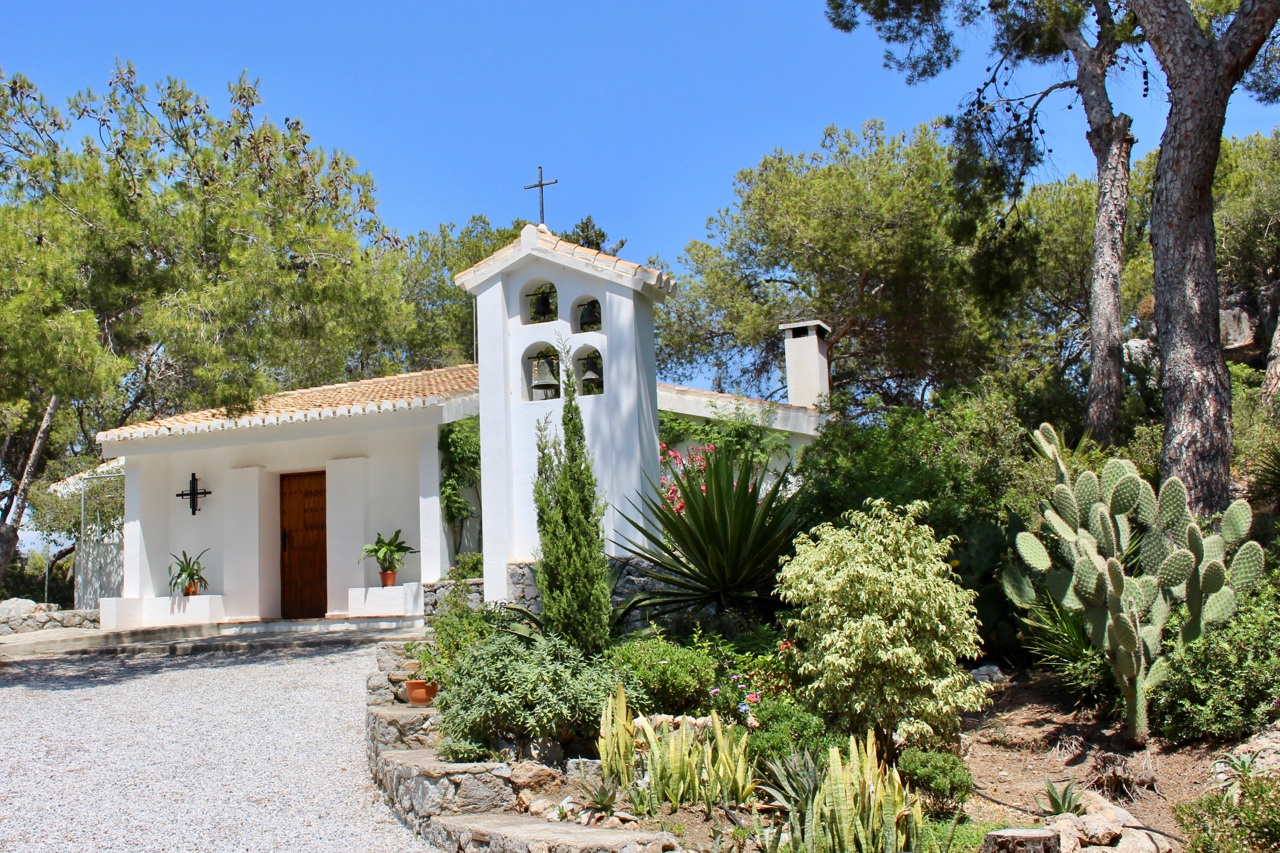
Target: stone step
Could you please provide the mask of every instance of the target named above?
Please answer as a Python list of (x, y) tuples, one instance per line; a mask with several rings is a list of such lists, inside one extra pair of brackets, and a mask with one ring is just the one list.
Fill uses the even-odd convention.
[(86, 651), (142, 643), (156, 643), (212, 636), (219, 634), (219, 627), (216, 623), (173, 626), (162, 626), (110, 631), (76, 628), (49, 629), (37, 632), (9, 635), (0, 638), (0, 653), (8, 655), (32, 655)]
[(539, 850), (572, 853), (658, 853), (680, 849), (674, 835), (664, 832), (598, 828), (560, 822), (552, 823), (516, 814), (475, 814), (471, 815), (439, 815), (420, 829), (423, 839), (445, 853), (463, 853), (470, 850), (485, 849), (490, 853), (526, 853)]
[(215, 635), (165, 642), (144, 642), (77, 649), (68, 654), (116, 656), (153, 655), (181, 656), (214, 652), (243, 652), (334, 647), (355, 647), (372, 645), (404, 632), (399, 629), (382, 630), (331, 631), (268, 633), (241, 636)]

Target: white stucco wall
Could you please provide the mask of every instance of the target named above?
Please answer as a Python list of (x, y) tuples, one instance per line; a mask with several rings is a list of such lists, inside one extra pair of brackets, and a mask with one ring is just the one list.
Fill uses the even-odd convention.
[[(554, 433), (559, 432), (564, 399), (529, 400), (527, 388), (527, 357), (543, 347), (568, 348), (572, 360), (561, 364), (561, 383), (567, 381), (578, 357), (588, 348), (598, 351), (603, 363), (604, 393), (579, 398), (588, 448), (601, 494), (609, 506), (604, 519), (606, 547), (610, 554), (623, 550), (613, 542), (617, 534), (631, 534), (618, 510), (630, 511), (630, 503), (646, 486), (646, 476), (658, 478), (657, 407), (652, 301), (648, 295), (625, 285), (540, 258), (531, 258), (472, 290), (477, 296), (486, 597), (506, 597), (507, 563), (533, 560), (539, 546), (532, 492), (537, 466), (537, 430), (545, 419)], [(528, 292), (548, 281), (556, 287), (558, 318), (535, 324), (527, 321)], [(599, 331), (573, 332), (573, 311), (587, 298), (601, 303), (603, 324)]]
[[(254, 430), (156, 438), (120, 443), (111, 455), (126, 452), (123, 597), (168, 596), (169, 552), (196, 554), (208, 548), (202, 560), (209, 583), (208, 595), (223, 595), (228, 618), (277, 617), (280, 610), (279, 561), (279, 476), (285, 473), (325, 471), (329, 613), (346, 613), (349, 587), (378, 586), (376, 562), (358, 559), (362, 546), (399, 529), (404, 539), (423, 554), (409, 554), (399, 577), (400, 583), (437, 579), (447, 558), (439, 510), (436, 441), (438, 422), (447, 414), (439, 407), (365, 417), (282, 425)], [(193, 471), (212, 494), (200, 501), (200, 511), (192, 517), (187, 502), (174, 496), (185, 489)], [(450, 418), (471, 414), (473, 406), (447, 413)]]

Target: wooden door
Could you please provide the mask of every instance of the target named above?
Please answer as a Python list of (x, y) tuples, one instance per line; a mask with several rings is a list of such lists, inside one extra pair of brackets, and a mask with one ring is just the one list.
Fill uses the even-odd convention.
[(327, 610), (326, 503), (325, 472), (281, 475), (281, 616), (286, 619), (324, 618)]

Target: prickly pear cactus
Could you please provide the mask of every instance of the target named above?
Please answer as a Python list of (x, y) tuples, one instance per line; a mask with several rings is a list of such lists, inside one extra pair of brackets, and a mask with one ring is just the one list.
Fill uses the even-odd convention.
[(1042, 504), (1043, 524), (1039, 535), (1020, 533), (1015, 544), (1029, 572), (1010, 566), (1003, 579), (1007, 595), (1022, 608), (1034, 605), (1037, 586), (1044, 589), (1062, 606), (1083, 615), (1092, 642), (1107, 655), (1124, 696), (1131, 740), (1143, 744), (1148, 737), (1147, 692), (1166, 678), (1169, 664), (1162, 648), (1166, 624), (1178, 606), (1188, 609), (1178, 642), (1187, 643), (1201, 635), (1203, 625), (1224, 622), (1235, 614), (1238, 593), (1252, 587), (1263, 573), (1263, 551), (1256, 541), (1244, 541), (1252, 525), (1252, 512), (1246, 500), (1236, 500), (1222, 517), (1219, 533), (1205, 532), (1189, 511), (1186, 486), (1176, 477), (1168, 479), (1157, 494), (1129, 460), (1108, 460), (1100, 475), (1085, 470), (1073, 482), (1065, 462), (1062, 441), (1050, 424), (1044, 424), (1031, 435), (1043, 455), (1056, 465), (1057, 482), (1050, 499)]

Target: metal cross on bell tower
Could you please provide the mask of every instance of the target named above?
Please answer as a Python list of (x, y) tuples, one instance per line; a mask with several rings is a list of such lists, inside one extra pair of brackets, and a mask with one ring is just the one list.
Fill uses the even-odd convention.
[(543, 181), (543, 167), (538, 166), (539, 178), (538, 182), (534, 184), (525, 186), (526, 190), (537, 188), (539, 192), (539, 202), (540, 224), (545, 224), (544, 197), (544, 187), (557, 184), (559, 180)]

